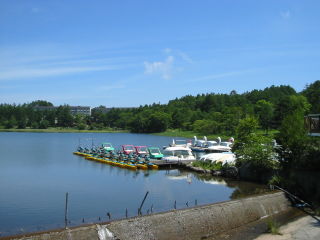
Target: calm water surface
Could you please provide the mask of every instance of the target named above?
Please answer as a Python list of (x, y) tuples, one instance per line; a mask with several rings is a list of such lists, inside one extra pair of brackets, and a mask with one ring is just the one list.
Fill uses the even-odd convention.
[(193, 207), (196, 200), (198, 205), (223, 201), (262, 191), (263, 186), (244, 182), (239, 182), (218, 178), (205, 177), (196, 174), (175, 169), (171, 170), (145, 171), (133, 171), (86, 160), (81, 157), (72, 154), (79, 144), (85, 146), (98, 145), (103, 142), (111, 142), (116, 148), (120, 148), (121, 144), (157, 146), (161, 148), (172, 141), (172, 137), (165, 137), (141, 134), (117, 133), (0, 133), (0, 236), (64, 227), (65, 192), (69, 192), (69, 210), (68, 217), (71, 225), (95, 222), (108, 220), (106, 213), (110, 212), (112, 219), (124, 218), (127, 207), (129, 217), (137, 215), (137, 210), (146, 192), (150, 191), (141, 212), (146, 213), (152, 208), (154, 212), (166, 211), (172, 209), (176, 200), (176, 208), (186, 208), (187, 204)]

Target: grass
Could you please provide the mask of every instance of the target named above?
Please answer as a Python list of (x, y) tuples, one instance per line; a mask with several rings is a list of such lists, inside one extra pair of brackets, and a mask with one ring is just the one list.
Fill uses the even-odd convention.
[(270, 233), (274, 235), (283, 235), (280, 232), (280, 226), (278, 222), (277, 222), (273, 219), (269, 219), (267, 223), (268, 231)]
[(75, 128), (56, 128), (38, 129), (33, 129), (29, 128), (23, 129), (18, 129), (12, 128), (14, 129), (0, 129), (0, 132), (30, 132), (47, 133), (45, 132), (54, 133), (104, 133), (112, 133), (129, 132), (125, 130), (101, 129), (102, 130), (79, 130)]
[(192, 163), (192, 166), (196, 167), (200, 167), (207, 170), (221, 170), (222, 168), (222, 163), (215, 163), (200, 161), (196, 161)]
[[(158, 133), (154, 133), (154, 135), (164, 136), (181, 137), (188, 138), (192, 138), (195, 136), (196, 136), (200, 139), (201, 138), (202, 140), (203, 136), (204, 135), (193, 131), (189, 131), (177, 129), (169, 129), (164, 132)], [(232, 136), (228, 136), (220, 134), (210, 135), (205, 135), (208, 139), (209, 140), (213, 140), (218, 138), (216, 137), (220, 137), (223, 139), (228, 139)]]
[[(154, 135), (164, 136), (181, 137), (188, 138), (192, 138), (197, 135), (198, 139), (202, 139), (204, 135), (206, 136), (208, 140), (214, 140), (218, 138), (219, 137), (224, 140), (228, 140), (232, 136), (221, 134), (206, 134), (198, 133), (193, 131), (189, 131), (178, 129), (169, 129), (164, 132), (158, 133), (154, 133)], [(280, 131), (277, 130), (269, 130), (268, 135), (272, 137)], [(260, 129), (256, 131), (258, 134), (265, 135), (265, 130)]]
[[(10, 129), (0, 128), (0, 132), (48, 132), (71, 133), (127, 133), (130, 131), (126, 130), (117, 130), (110, 128), (101, 129), (89, 130), (79, 130), (76, 128), (65, 128), (59, 127), (55, 128), (51, 127), (50, 128), (44, 129), (34, 129), (28, 128), (22, 129), (12, 128)], [(180, 137), (187, 138), (192, 138), (196, 136), (200, 139), (202, 139), (204, 135), (203, 134), (192, 131), (181, 130), (179, 129), (169, 129), (164, 132), (158, 133), (153, 133), (153, 135), (164, 136)], [(218, 138), (216, 137), (220, 137), (224, 140), (228, 140), (231, 136), (229, 136), (221, 134), (208, 134), (210, 135), (205, 135), (206, 136), (208, 140), (214, 140)], [(278, 132), (277, 130), (270, 130), (268, 134), (272, 136)], [(261, 130), (256, 131), (260, 134), (265, 134), (265, 131)]]

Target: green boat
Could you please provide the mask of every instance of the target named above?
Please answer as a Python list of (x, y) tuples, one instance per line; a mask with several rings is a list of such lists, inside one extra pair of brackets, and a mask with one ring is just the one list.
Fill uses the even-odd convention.
[(106, 152), (110, 152), (115, 150), (111, 143), (102, 143), (102, 147), (105, 151)]
[(155, 159), (162, 159), (163, 155), (158, 147), (149, 147), (148, 150), (150, 158)]

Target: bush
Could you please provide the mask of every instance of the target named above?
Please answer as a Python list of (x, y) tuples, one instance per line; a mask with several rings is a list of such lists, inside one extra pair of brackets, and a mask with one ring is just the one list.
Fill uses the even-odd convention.
[(222, 170), (223, 166), (221, 162), (215, 163), (217, 162), (212, 163), (207, 161), (196, 161), (192, 163), (192, 166), (196, 167), (200, 167), (204, 169), (211, 170)]
[(80, 123), (80, 125), (79, 123), (77, 127), (78, 129), (79, 130), (85, 130), (86, 129), (86, 125), (84, 123)]
[(49, 122), (46, 120), (42, 120), (41, 122), (40, 120), (39, 128), (42, 129), (47, 129), (49, 125)]
[(268, 231), (268, 232), (274, 235), (282, 235), (279, 231), (280, 227), (279, 223), (274, 220), (275, 219), (270, 219), (270, 221), (269, 219), (267, 223)]
[(36, 122), (32, 122), (31, 124), (31, 128), (34, 129), (38, 129), (39, 128), (39, 124)]
[(252, 118), (248, 118), (241, 120), (237, 128), (236, 142), (231, 150), (236, 154), (237, 160), (237, 166), (247, 165), (258, 174), (266, 172), (271, 170), (278, 169), (278, 156), (275, 151), (272, 144), (272, 139), (268, 137), (257, 134), (257, 130), (258, 124), (256, 119)]

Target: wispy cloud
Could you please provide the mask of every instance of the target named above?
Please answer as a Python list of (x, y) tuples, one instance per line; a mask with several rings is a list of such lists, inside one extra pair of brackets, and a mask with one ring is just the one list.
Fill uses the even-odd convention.
[(17, 68), (9, 70), (0, 71), (0, 80), (8, 80), (19, 79), (34, 78), (43, 77), (54, 76), (70, 74), (87, 72), (102, 71), (119, 69), (120, 68), (116, 66), (107, 66), (85, 67), (81, 67), (77, 66), (79, 67), (71, 67), (49, 68)]
[(165, 48), (163, 51), (165, 54), (174, 56), (179, 58), (188, 63), (194, 63), (194, 62), (188, 54), (182, 51), (177, 49)]
[(10, 47), (0, 49), (2, 53), (0, 56), (0, 80), (16, 80), (31, 79), (35, 78), (66, 75), (89, 72), (106, 71), (131, 68), (139, 65), (134, 57), (105, 55), (97, 57), (95, 53), (81, 52), (76, 53), (64, 51), (60, 48), (51, 48), (47, 46), (41, 47), (41, 45), (38, 49), (34, 47), (30, 48), (26, 47), (18, 47), (17, 49)]
[(177, 53), (183, 60), (189, 63), (194, 63), (194, 62), (191, 58), (191, 57), (186, 54), (186, 53), (179, 50), (178, 49)]
[(254, 72), (258, 69), (246, 69), (248, 70), (234, 71), (228, 72), (216, 74), (210, 75), (205, 76), (189, 80), (188, 82), (195, 82), (202, 81), (213, 80), (220, 79), (222, 78), (235, 76), (244, 74)]
[(174, 60), (174, 57), (172, 56), (168, 56), (164, 61), (152, 62), (144, 62), (145, 70), (145, 74), (160, 74), (163, 79), (170, 79), (171, 77)]
[(291, 13), (288, 9), (287, 11), (284, 11), (280, 12), (280, 16), (284, 19), (290, 19), (291, 17)]

